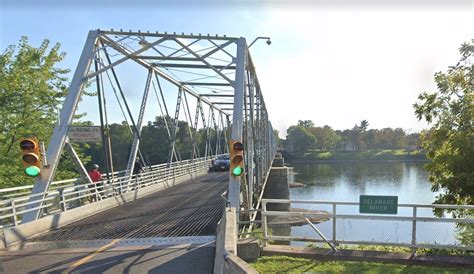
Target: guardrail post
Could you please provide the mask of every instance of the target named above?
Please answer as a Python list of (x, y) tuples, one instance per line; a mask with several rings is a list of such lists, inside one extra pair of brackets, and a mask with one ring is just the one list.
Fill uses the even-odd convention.
[(415, 206), (413, 206), (413, 213), (412, 230), (412, 240), (411, 242), (412, 246), (412, 250), (415, 251), (416, 249), (415, 244), (416, 246), (416, 229), (417, 207)]
[(333, 203), (333, 244), (336, 245), (336, 237), (337, 233), (336, 228), (336, 203)]
[(13, 219), (14, 226), (17, 226), (18, 224), (16, 213), (16, 209), (15, 200), (12, 200), (11, 203)]
[(67, 208), (64, 195), (64, 188), (60, 188), (59, 190), (58, 188), (60, 199), (60, 203), (59, 201), (61, 211), (63, 211), (63, 212), (67, 210)]
[(266, 201), (262, 201), (262, 214), (264, 234), (264, 245), (266, 245), (266, 239), (268, 236), (267, 218), (266, 211), (267, 213), (266, 206), (267, 202)]

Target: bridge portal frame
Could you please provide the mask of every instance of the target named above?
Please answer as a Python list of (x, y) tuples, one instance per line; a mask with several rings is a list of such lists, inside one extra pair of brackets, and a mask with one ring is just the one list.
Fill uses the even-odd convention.
[[(112, 71), (114, 78), (117, 78), (114, 68), (127, 60), (132, 60), (146, 68), (149, 73), (144, 95), (146, 97), (150, 87), (150, 76), (154, 75), (159, 87), (158, 76), (175, 86), (184, 93), (184, 100), (187, 105), (186, 93), (197, 99), (196, 121), (200, 113), (205, 129), (206, 125), (202, 103), (207, 105), (212, 116), (207, 123), (207, 133), (211, 127), (211, 121), (217, 127), (214, 110), (219, 111), (222, 128), (227, 121), (227, 129), (230, 125), (230, 116), (232, 116), (232, 128), (230, 138), (244, 143), (245, 155), (246, 176), (236, 177), (229, 174), (229, 182), (228, 197), (232, 207), (239, 208), (242, 204), (246, 209), (254, 207), (253, 197), (260, 197), (276, 148), (273, 138), (273, 132), (261, 91), (245, 38), (235, 38), (223, 36), (172, 34), (162, 33), (91, 30), (89, 33), (66, 97), (56, 126), (46, 152), (49, 165), (41, 167), (41, 177), (36, 178), (30, 201), (30, 208), (39, 208), (25, 213), (23, 217), (24, 222), (36, 220), (40, 217), (41, 193), (46, 193), (52, 181), (61, 154), (67, 140), (68, 131), (87, 81), (95, 78), (108, 71)], [(219, 78), (219, 81), (179, 80), (163, 70), (169, 68), (207, 69), (216, 75), (203, 78)], [(134, 142), (127, 169), (130, 171), (138, 150), (141, 122), (136, 125), (126, 104), (134, 129)], [(206, 93), (195, 91), (200, 86), (211, 87), (229, 87), (233, 89), (233, 95), (220, 92)], [(204, 40), (214, 45), (214, 48), (202, 54), (192, 48), (194, 44)], [(181, 47), (170, 53), (166, 54), (156, 48), (170, 40)], [(230, 61), (224, 64), (215, 64), (208, 60), (218, 52), (231, 57)], [(97, 62), (101, 49), (105, 52), (108, 64), (102, 63), (100, 68), (90, 72), (92, 61)], [(124, 46), (124, 41), (132, 38), (138, 41), (139, 49), (134, 49)], [(123, 55), (120, 59), (111, 60), (107, 48)], [(169, 163), (178, 158), (173, 147), (169, 157)], [(233, 102), (225, 101), (213, 101), (214, 98), (233, 98)], [(139, 120), (143, 118), (144, 105), (142, 101)], [(80, 159), (76, 159), (80, 170), (85, 171)], [(228, 46), (236, 45), (235, 53), (229, 51)], [(230, 104), (234, 105), (232, 109), (221, 107)], [(230, 76), (227, 70), (234, 71), (234, 77)], [(228, 151), (227, 144), (220, 149)], [(175, 54), (183, 52), (188, 54), (178, 56)], [(149, 51), (155, 51), (155, 55), (150, 55)], [(240, 201), (241, 192), (245, 200)], [(176, 108), (178, 113), (181, 99)], [(224, 131), (225, 140), (229, 139)], [(122, 89), (117, 79), (118, 88)], [(150, 42), (146, 39), (157, 39)], [(183, 57), (189, 54), (193, 57)], [(112, 39), (113, 35), (119, 39)], [(189, 106), (187, 106), (190, 120)], [(196, 129), (198, 123), (194, 122)]]

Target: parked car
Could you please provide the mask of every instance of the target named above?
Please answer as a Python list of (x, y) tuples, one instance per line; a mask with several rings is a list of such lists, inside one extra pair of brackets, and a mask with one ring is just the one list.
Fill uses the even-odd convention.
[(221, 155), (216, 158), (218, 159), (213, 160), (211, 163), (210, 171), (228, 171), (230, 166), (230, 160), (229, 155)]

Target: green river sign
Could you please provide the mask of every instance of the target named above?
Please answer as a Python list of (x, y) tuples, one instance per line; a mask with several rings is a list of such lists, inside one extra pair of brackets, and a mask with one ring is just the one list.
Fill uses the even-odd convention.
[(398, 196), (386, 196), (364, 195), (360, 195), (359, 209), (359, 213), (387, 214), (397, 214), (398, 210)]

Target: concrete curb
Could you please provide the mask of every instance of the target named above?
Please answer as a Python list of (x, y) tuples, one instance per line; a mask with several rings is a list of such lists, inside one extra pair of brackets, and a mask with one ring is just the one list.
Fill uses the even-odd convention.
[(224, 273), (241, 274), (248, 273), (253, 274), (257, 274), (259, 273), (248, 264), (236, 255), (230, 253), (226, 259), (226, 261), (224, 265)]
[(330, 260), (353, 261), (366, 261), (405, 264), (411, 264), (415, 265), (465, 267), (470, 268), (474, 268), (474, 262), (473, 257), (451, 256), (443, 256), (423, 254), (398, 253), (375, 251), (349, 250), (339, 250), (336, 252), (332, 252), (332, 250), (319, 248), (297, 247), (274, 245), (269, 245), (264, 247), (262, 252), (264, 256), (275, 256), (279, 255), (284, 256), (306, 258), (326, 261)]
[(214, 268), (213, 273), (217, 274), (228, 273), (259, 273), (237, 255), (237, 229), (238, 227), (236, 221), (236, 209), (232, 207), (233, 208), (226, 208), (218, 225), (215, 248)]
[(138, 189), (139, 190), (108, 198), (100, 201), (52, 215), (47, 216), (32, 222), (25, 223), (18, 226), (4, 229), (5, 242), (8, 247), (22, 242), (30, 238), (46, 232), (52, 229), (58, 228), (77, 221), (107, 210), (133, 201), (150, 194), (201, 176), (207, 174), (207, 170), (205, 170), (177, 178), (173, 181), (169, 181), (167, 185), (165, 182)]

